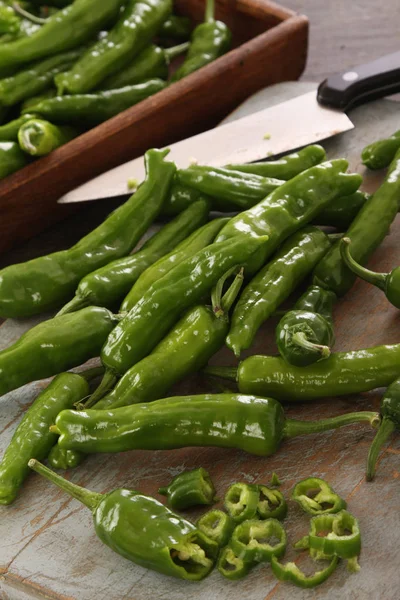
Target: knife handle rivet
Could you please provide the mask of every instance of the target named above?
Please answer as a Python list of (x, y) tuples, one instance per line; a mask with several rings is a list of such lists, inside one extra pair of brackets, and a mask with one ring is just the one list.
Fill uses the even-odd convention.
[(357, 72), (353, 71), (351, 71), (344, 73), (342, 76), (343, 80), (348, 81), (348, 82), (356, 80), (359, 76)]

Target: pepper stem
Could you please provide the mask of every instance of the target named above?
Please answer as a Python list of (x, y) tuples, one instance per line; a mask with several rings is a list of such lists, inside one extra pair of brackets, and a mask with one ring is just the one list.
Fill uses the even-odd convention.
[(381, 449), (384, 444), (393, 432), (395, 431), (396, 427), (395, 423), (388, 417), (383, 417), (379, 428), (371, 445), (368, 456), (367, 463), (367, 468), (366, 477), (367, 481), (372, 481), (374, 477), (376, 469), (376, 463)]
[(117, 376), (112, 372), (106, 369), (106, 371), (100, 384), (94, 392), (90, 397), (85, 403), (85, 409), (92, 407), (95, 404), (109, 392), (113, 388), (117, 381)]
[(238, 295), (243, 284), (244, 278), (243, 274), (244, 272), (244, 267), (240, 268), (240, 269), (231, 285), (223, 296), (221, 301), (222, 309), (225, 313), (229, 313), (230, 310)]
[(217, 377), (221, 377), (221, 378), (237, 382), (237, 369), (234, 367), (217, 367), (209, 366), (202, 370), (205, 375)]
[(225, 273), (219, 280), (215, 286), (212, 290), (211, 295), (211, 299), (213, 311), (217, 318), (224, 316), (224, 309), (222, 305), (223, 304), (222, 295), (224, 285), (227, 279), (235, 272), (238, 267), (234, 266)]
[(340, 242), (340, 248), (341, 258), (349, 269), (359, 277), (384, 291), (385, 291), (385, 285), (388, 274), (382, 273), (377, 273), (365, 268), (355, 261), (350, 253), (351, 238), (345, 237)]
[(38, 17), (27, 11), (20, 6), (18, 2), (13, 2), (12, 5), (13, 10), (18, 14), (33, 23), (37, 24), (42, 25), (46, 24), (48, 19)]
[(367, 421), (371, 424), (371, 427), (375, 427), (379, 421), (379, 417), (378, 413), (369, 411), (363, 411), (361, 412), (355, 412), (316, 421), (303, 421), (291, 419), (286, 419), (284, 429), (284, 438), (290, 438), (302, 435), (315, 433), (335, 429), (350, 424)]
[(74, 298), (62, 307), (60, 311), (56, 315), (56, 317), (66, 314), (78, 311), (91, 305), (89, 299), (77, 296), (74, 297)]
[(329, 347), (325, 345), (316, 344), (311, 342), (307, 339), (307, 335), (303, 332), (297, 332), (292, 335), (292, 343), (297, 345), (305, 349), (321, 354), (321, 358), (325, 359), (329, 357), (331, 353), (331, 351)]
[(168, 64), (176, 57), (182, 54), (187, 51), (190, 45), (189, 41), (184, 43), (168, 48), (163, 49), (164, 55)]
[(29, 459), (28, 466), (33, 470), (49, 480), (63, 490), (89, 508), (93, 512), (97, 507), (103, 496), (103, 494), (92, 492), (63, 478), (48, 468), (35, 459)]
[(205, 22), (210, 22), (215, 20), (215, 0), (207, 0), (206, 4), (205, 15)]

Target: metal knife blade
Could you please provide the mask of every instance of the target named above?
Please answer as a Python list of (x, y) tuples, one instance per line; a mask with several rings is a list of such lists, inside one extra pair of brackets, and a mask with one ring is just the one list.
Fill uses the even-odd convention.
[[(168, 159), (174, 161), (179, 168), (186, 168), (194, 161), (212, 166), (223, 166), (227, 164), (242, 164), (259, 160), (322, 140), (355, 127), (348, 117), (342, 112), (321, 106), (317, 101), (316, 92), (312, 91), (287, 101), (218, 127), (171, 145)], [(71, 191), (59, 199), (58, 203), (71, 203), (117, 196), (129, 193), (127, 181), (132, 178), (142, 182), (145, 175), (143, 157), (139, 157), (107, 172)]]

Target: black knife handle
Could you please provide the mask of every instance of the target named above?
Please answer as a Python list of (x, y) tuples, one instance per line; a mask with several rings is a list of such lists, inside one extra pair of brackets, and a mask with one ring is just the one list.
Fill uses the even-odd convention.
[(395, 93), (400, 92), (400, 51), (387, 55), (369, 63), (350, 69), (343, 73), (334, 75), (324, 80), (320, 85), (318, 89), (317, 98), (320, 104), (325, 105), (345, 111), (355, 106), (371, 100)]

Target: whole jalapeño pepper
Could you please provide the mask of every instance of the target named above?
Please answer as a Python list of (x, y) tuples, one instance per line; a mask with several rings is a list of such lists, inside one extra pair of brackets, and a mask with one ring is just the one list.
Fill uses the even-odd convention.
[(84, 53), (82, 57), (76, 62), (68, 72), (61, 73), (55, 77), (55, 82), (59, 95), (68, 94), (85, 94), (99, 85), (106, 77), (124, 69), (135, 56), (148, 45), (172, 10), (172, 0), (129, 0), (124, 3), (124, 8), (117, 22), (107, 34)]
[(152, 497), (144, 495), (137, 491), (125, 489), (117, 489), (105, 494), (95, 493), (78, 486), (59, 476), (33, 458), (29, 463), (29, 467), (48, 479), (91, 510), (96, 533), (100, 540), (117, 553), (139, 565), (180, 579), (196, 581), (203, 579), (211, 572), (218, 554), (218, 545), (209, 539), (190, 522), (176, 514)]
[(31, 316), (60, 306), (73, 295), (79, 282), (85, 275), (114, 260), (129, 253), (136, 244), (160, 211), (175, 172), (175, 164), (164, 160), (167, 151), (151, 150), (145, 154), (146, 178), (144, 182), (127, 202), (117, 209), (97, 228), (69, 249), (31, 260), (27, 262), (10, 266), (0, 271), (0, 315), (5, 318), (14, 318)]
[(229, 50), (231, 43), (231, 33), (226, 24), (215, 19), (214, 14), (215, 4), (215, 0), (206, 0), (205, 21), (194, 29), (191, 36), (189, 50), (185, 60), (172, 76), (171, 82), (175, 82), (189, 75), (199, 69), (207, 65), (218, 58)]

